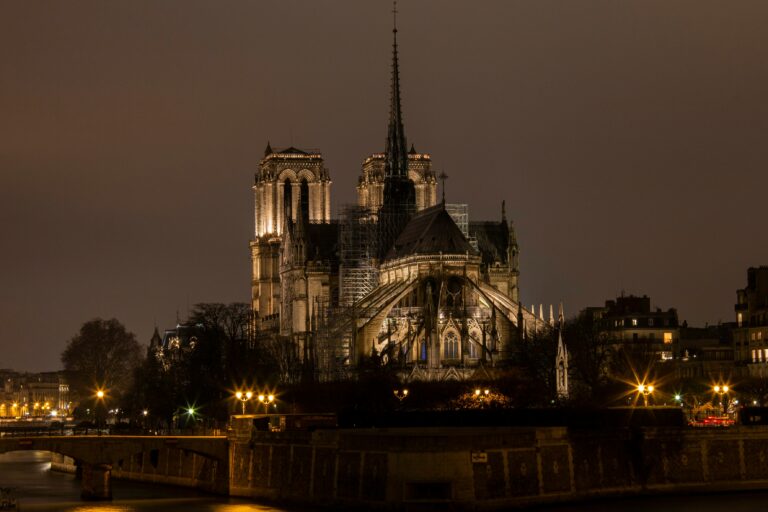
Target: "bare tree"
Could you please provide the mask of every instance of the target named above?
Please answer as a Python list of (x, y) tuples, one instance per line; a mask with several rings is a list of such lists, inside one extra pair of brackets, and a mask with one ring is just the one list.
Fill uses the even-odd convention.
[(130, 332), (116, 319), (105, 320), (97, 318), (83, 324), (78, 334), (69, 340), (60, 358), (68, 375), (72, 391), (81, 397), (85, 397), (94, 393), (96, 389), (104, 389), (112, 396), (119, 397), (129, 387), (134, 370), (141, 363), (141, 348), (134, 335)]

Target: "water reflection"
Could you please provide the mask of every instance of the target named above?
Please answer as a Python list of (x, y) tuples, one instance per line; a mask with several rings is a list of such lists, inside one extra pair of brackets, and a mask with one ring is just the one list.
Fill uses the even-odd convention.
[(89, 503), (80, 501), (80, 482), (75, 479), (73, 475), (50, 471), (50, 453), (37, 451), (19, 451), (0, 455), (0, 487), (11, 487), (16, 489), (16, 494), (21, 510), (60, 512), (165, 512), (182, 510), (186, 512), (287, 512), (288, 509), (271, 507), (221, 498), (186, 488), (161, 486), (138, 482), (113, 480), (113, 502)]

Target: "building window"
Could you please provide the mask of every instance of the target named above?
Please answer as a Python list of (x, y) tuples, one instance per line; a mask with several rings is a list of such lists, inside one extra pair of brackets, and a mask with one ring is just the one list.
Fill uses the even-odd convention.
[(479, 358), (480, 354), (480, 345), (482, 342), (481, 334), (477, 331), (473, 331), (470, 335), (470, 338), (468, 344), (469, 358), (475, 359)]
[(638, 324), (638, 320), (633, 318), (632, 321), (632, 326), (637, 326)]
[(742, 327), (743, 317), (742, 313), (738, 313), (737, 316), (737, 325), (738, 327)]
[(664, 344), (671, 344), (673, 341), (672, 333), (670, 332), (665, 332), (664, 335)]
[(758, 331), (757, 334), (757, 339), (760, 340), (762, 339), (762, 331)]
[(653, 326), (654, 324), (654, 320), (653, 318), (649, 318), (648, 321), (648, 326)]
[(753, 349), (752, 352), (752, 358), (753, 362), (757, 362), (757, 350)]
[(444, 342), (443, 351), (444, 359), (458, 359), (459, 355), (458, 345), (459, 346), (457, 334), (452, 331), (445, 335)]

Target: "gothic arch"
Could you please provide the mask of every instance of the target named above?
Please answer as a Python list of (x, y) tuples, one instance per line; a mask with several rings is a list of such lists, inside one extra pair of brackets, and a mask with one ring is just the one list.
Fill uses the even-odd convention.
[(311, 170), (307, 169), (302, 169), (297, 173), (295, 180), (300, 182), (302, 179), (306, 179), (308, 183), (312, 183), (317, 181), (317, 177), (315, 175)]
[(443, 335), (441, 337), (441, 359), (446, 359), (453, 360), (461, 358), (460, 336), (458, 330), (451, 326), (443, 331)]
[(281, 171), (278, 176), (278, 181), (282, 183), (287, 179), (293, 183), (297, 182), (297, 174), (293, 169), (287, 168)]

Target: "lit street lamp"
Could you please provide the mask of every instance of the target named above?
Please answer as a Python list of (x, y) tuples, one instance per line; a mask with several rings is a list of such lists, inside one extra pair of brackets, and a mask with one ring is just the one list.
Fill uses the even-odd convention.
[(729, 385), (715, 385), (713, 388), (714, 392), (719, 396), (719, 404), (722, 416), (725, 412), (723, 399), (724, 395), (727, 403), (727, 395), (730, 390)]
[(268, 412), (269, 405), (275, 400), (275, 396), (272, 394), (265, 395), (261, 393), (258, 397), (259, 402), (265, 405), (265, 412)]
[(642, 383), (637, 385), (637, 392), (643, 396), (644, 402), (644, 406), (648, 408), (648, 396), (652, 394), (655, 389), (653, 385), (647, 385)]
[(394, 392), (395, 397), (402, 403), (405, 398), (407, 398), (409, 392), (410, 391), (406, 388), (402, 389), (395, 389)]
[(251, 399), (253, 395), (251, 391), (248, 391), (244, 393), (237, 391), (235, 394), (236, 398), (241, 401), (242, 407), (242, 414), (245, 415), (246, 409), (246, 402)]
[(481, 400), (488, 397), (490, 393), (490, 389), (486, 389), (482, 390), (478, 388), (474, 390), (474, 396), (479, 400)]

